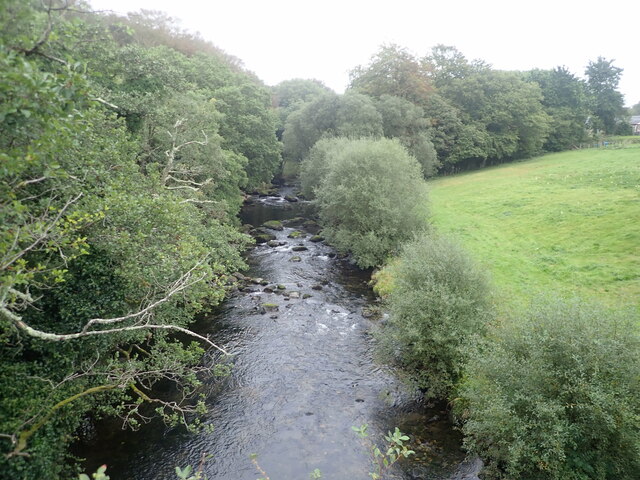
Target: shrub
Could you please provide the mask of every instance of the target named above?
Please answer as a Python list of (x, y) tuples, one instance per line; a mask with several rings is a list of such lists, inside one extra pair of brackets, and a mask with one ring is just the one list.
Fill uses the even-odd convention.
[(340, 149), (327, 149), (326, 162), (327, 170), (315, 192), (324, 235), (338, 250), (351, 252), (358, 266), (365, 268), (381, 264), (417, 231), (425, 227), (425, 219), (426, 192), (419, 165), (398, 142), (385, 139), (376, 140), (370, 139), (350, 140), (338, 139)]
[(427, 389), (427, 396), (434, 398), (446, 398), (462, 375), (470, 344), (477, 334), (481, 333), (491, 314), (488, 278), (472, 261), (463, 249), (446, 237), (430, 235), (414, 239), (404, 247), (398, 261), (385, 269), (392, 278), (388, 301), (390, 309), (390, 320), (385, 331), (386, 336), (397, 349), (401, 363), (410, 373), (420, 387)]
[(459, 391), (461, 399), (456, 409), (464, 421), (465, 446), (486, 459), (487, 474), (497, 478), (578, 480), (586, 479), (635, 479), (640, 469), (640, 357), (639, 353), (640, 339), (637, 318), (583, 302), (554, 300), (536, 302), (527, 314), (494, 329), (490, 338), (474, 355), (468, 369), (468, 374)]
[(329, 162), (337, 156), (342, 149), (348, 145), (351, 140), (339, 137), (337, 138), (325, 138), (318, 141), (311, 149), (308, 155), (301, 164), (300, 171), (301, 191), (305, 197), (311, 199), (315, 197), (315, 191), (329, 172)]

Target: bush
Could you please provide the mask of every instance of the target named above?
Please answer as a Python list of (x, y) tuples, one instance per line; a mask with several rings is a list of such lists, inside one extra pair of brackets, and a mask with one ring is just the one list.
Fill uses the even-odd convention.
[(622, 313), (613, 313), (597, 306), (577, 301), (538, 301), (522, 318), (517, 318), (494, 330), (490, 338), (474, 355), (469, 364), (468, 374), (459, 391), (462, 400), (457, 406), (457, 411), (465, 421), (466, 447), (486, 459), (488, 476), (500, 478), (577, 480), (588, 479), (636, 479), (640, 468), (640, 365), (638, 320)]
[(337, 138), (324, 138), (315, 143), (308, 155), (302, 162), (300, 166), (300, 171), (301, 191), (306, 198), (311, 199), (315, 197), (315, 192), (318, 187), (329, 171), (329, 162), (338, 156), (341, 150), (352, 141), (346, 138), (339, 137)]
[(364, 268), (380, 265), (417, 231), (426, 227), (424, 208), (426, 204), (426, 188), (422, 178), (420, 166), (398, 142), (385, 139), (376, 140), (370, 139), (351, 140), (337, 139), (341, 148), (327, 148), (326, 155), (327, 170), (315, 191), (324, 235), (338, 250), (352, 253), (357, 265)]
[(401, 363), (421, 387), (427, 389), (427, 396), (433, 398), (446, 398), (462, 375), (470, 344), (483, 330), (491, 314), (488, 279), (459, 246), (445, 237), (432, 235), (417, 238), (404, 246), (399, 260), (384, 270), (392, 278), (388, 301), (390, 308), (390, 320), (384, 331), (386, 336), (398, 350)]

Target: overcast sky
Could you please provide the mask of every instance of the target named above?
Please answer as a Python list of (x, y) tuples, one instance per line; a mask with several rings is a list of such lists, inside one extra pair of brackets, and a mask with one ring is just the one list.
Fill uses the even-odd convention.
[(624, 69), (620, 87), (628, 107), (640, 101), (640, 0), (610, 0), (606, 1), (576, 0), (442, 0), (438, 2), (421, 0), (208, 0), (89, 0), (95, 9), (108, 9), (120, 13), (144, 9), (161, 10), (180, 20), (183, 28), (196, 31), (228, 53), (239, 58), (269, 86), (291, 78), (315, 78), (338, 92), (343, 92), (348, 82), (348, 72), (357, 65), (366, 63), (383, 43), (397, 43), (419, 56), (426, 55), (435, 44), (455, 45), (468, 59), (480, 58), (498, 69), (512, 70), (547, 69), (562, 65), (581, 77), (588, 62), (600, 56), (615, 60), (614, 64)]

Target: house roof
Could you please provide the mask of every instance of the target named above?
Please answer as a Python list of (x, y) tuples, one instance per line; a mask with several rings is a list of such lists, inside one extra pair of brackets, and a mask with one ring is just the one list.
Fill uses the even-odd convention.
[(630, 124), (635, 125), (640, 124), (640, 115), (636, 116), (632, 116), (630, 120)]

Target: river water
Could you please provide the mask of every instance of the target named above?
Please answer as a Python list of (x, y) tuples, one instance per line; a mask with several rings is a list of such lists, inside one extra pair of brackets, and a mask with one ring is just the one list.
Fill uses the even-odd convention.
[[(269, 285), (253, 284), (233, 295), (217, 313), (201, 321), (196, 328), (232, 353), (233, 372), (225, 379), (208, 385), (205, 391), (209, 408), (205, 421), (215, 427), (213, 433), (190, 435), (155, 424), (133, 433), (101, 427), (93, 442), (89, 442), (77, 452), (87, 458), (87, 470), (106, 462), (112, 480), (142, 480), (175, 479), (175, 466), (198, 465), (204, 453), (210, 455), (203, 468), (209, 480), (254, 480), (261, 476), (251, 460), (252, 453), (271, 480), (305, 480), (314, 469), (322, 471), (322, 478), (336, 480), (367, 479), (372, 467), (369, 446), (358, 439), (350, 427), (368, 424), (372, 439), (382, 446), (382, 435), (396, 426), (411, 436), (411, 445), (417, 452), (416, 457), (395, 467), (389, 478), (410, 479), (452, 479), (465, 454), (460, 450), (461, 438), (448, 423), (446, 413), (436, 406), (425, 406), (417, 393), (402, 384), (392, 370), (375, 361), (375, 339), (371, 334), (377, 322), (361, 315), (375, 300), (367, 285), (368, 275), (335, 256), (331, 248), (322, 242), (312, 242), (310, 232), (303, 238), (288, 238), (291, 233), (305, 227), (291, 226), (273, 232), (280, 246), (259, 245), (248, 254), (249, 276), (264, 279)], [(289, 219), (308, 214), (308, 203), (290, 203), (279, 197), (258, 198), (243, 210), (242, 221), (258, 226), (270, 219)]]

